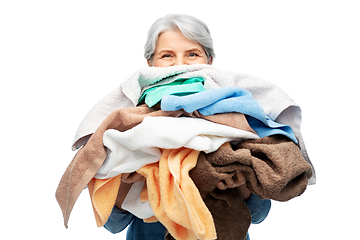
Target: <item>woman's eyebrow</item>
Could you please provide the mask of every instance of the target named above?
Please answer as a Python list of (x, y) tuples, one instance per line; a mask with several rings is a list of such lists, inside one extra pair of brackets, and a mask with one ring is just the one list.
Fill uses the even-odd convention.
[(192, 48), (185, 51), (187, 52), (196, 51), (201, 52), (201, 50), (200, 49), (195, 47), (196, 48)]
[(171, 53), (174, 51), (165, 49), (163, 50), (162, 50), (159, 52), (158, 53), (159, 55), (165, 53)]

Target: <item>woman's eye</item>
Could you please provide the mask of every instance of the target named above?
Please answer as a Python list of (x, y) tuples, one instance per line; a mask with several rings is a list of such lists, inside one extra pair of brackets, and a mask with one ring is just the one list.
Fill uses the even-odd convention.
[(197, 52), (191, 52), (193, 53), (189, 53), (188, 56), (188, 57), (193, 58), (197, 58), (202, 57), (202, 54), (201, 54)]
[(169, 54), (165, 54), (161, 57), (164, 58), (170, 58), (172, 56)]

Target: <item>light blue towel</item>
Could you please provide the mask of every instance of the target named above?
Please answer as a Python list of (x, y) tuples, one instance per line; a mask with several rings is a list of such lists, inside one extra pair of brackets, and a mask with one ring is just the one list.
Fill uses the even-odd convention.
[(298, 142), (290, 126), (277, 123), (270, 119), (266, 116), (261, 105), (258, 101), (254, 100), (251, 93), (245, 89), (234, 87), (228, 87), (226, 88), (221, 88), (208, 90), (186, 96), (181, 96), (167, 95), (162, 98), (161, 103), (161, 109), (165, 111), (175, 111), (183, 108), (187, 112), (192, 112), (196, 110), (204, 115), (213, 115), (219, 113), (239, 112), (245, 114), (250, 125), (259, 136), (260, 137), (264, 137), (277, 134), (281, 134), (286, 136), (296, 143)]

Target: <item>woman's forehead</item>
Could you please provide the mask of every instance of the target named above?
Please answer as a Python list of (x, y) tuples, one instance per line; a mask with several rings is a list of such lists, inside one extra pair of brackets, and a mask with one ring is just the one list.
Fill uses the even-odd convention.
[(199, 48), (201, 51), (202, 47), (199, 43), (190, 40), (183, 35), (180, 30), (167, 30), (169, 31), (162, 32), (159, 36), (156, 49), (157, 49), (156, 53), (157, 52), (164, 50), (169, 50), (180, 49), (184, 50), (185, 49), (187, 50)]

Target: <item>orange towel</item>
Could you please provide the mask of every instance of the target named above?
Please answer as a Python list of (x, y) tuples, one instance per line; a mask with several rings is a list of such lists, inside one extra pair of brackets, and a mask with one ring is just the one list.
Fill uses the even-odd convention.
[(142, 167), (138, 172), (147, 178), (148, 197), (152, 208), (156, 217), (168, 230), (176, 239), (190, 240), (191, 239), (216, 239), (216, 231), (213, 219), (210, 212), (203, 201), (197, 188), (189, 176), (189, 171), (196, 166), (199, 153), (198, 151), (184, 148), (178, 149), (169, 149), (163, 150), (162, 156), (159, 162)]
[(89, 182), (88, 187), (95, 216), (96, 220), (97, 226), (100, 227), (104, 225), (108, 219), (111, 213), (116, 201), (121, 181), (121, 175), (120, 175), (107, 179), (98, 179), (94, 178)]

